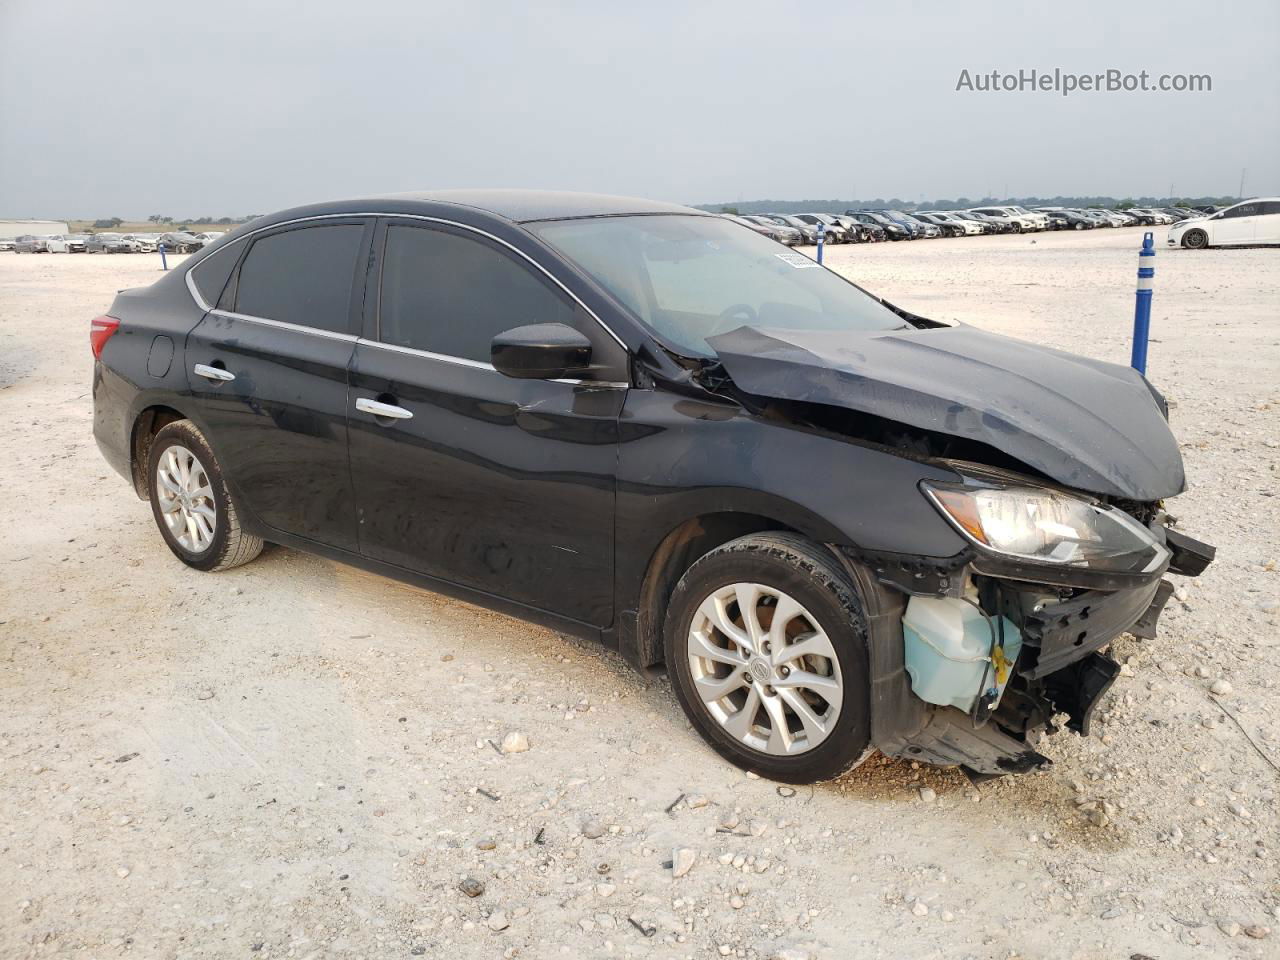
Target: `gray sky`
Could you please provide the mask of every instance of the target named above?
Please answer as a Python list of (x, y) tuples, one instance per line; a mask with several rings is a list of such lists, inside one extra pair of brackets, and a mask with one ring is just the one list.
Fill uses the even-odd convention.
[[(389, 191), (466, 186), (520, 186), (616, 192), (677, 201), (842, 198), (1085, 194), (1233, 194), (1246, 167), (1246, 194), (1280, 194), (1280, 4), (1273, 2), (1054, 3), (968, 2), (644, 2), (441, 3), (430, 0), (85, 2), (80, 0), (0, 0), (0, 217), (244, 215), (314, 200)], [(1104, 71), (1211, 74), (1208, 93), (956, 93), (962, 68), (974, 74), (1055, 68), (1078, 73)]]

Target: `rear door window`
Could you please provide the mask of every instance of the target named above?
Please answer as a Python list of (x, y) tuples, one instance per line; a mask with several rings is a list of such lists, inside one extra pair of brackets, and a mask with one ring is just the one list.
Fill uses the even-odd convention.
[(1236, 207), (1226, 212), (1223, 218), (1237, 218), (1255, 216), (1259, 211), (1259, 204), (1255, 203), (1247, 203)]
[(234, 311), (241, 314), (339, 333), (351, 333), (352, 294), (364, 229), (360, 223), (343, 223), (296, 228), (257, 239), (248, 252), (238, 274)]

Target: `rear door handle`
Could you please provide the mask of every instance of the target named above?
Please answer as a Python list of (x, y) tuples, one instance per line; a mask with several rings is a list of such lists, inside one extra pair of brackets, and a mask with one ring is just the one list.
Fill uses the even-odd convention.
[(412, 418), (412, 412), (402, 407), (377, 401), (371, 398), (357, 398), (355, 405), (357, 410), (371, 414), (377, 417), (406, 420)]
[(211, 381), (228, 382), (236, 379), (234, 374), (222, 368), (203, 364), (195, 364), (192, 371), (197, 375)]

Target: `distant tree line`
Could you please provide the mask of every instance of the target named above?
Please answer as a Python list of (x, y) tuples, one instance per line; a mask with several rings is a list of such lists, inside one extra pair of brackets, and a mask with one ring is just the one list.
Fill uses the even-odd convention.
[(240, 217), (220, 217), (206, 216), (186, 218), (176, 218), (165, 215), (155, 214), (148, 217), (148, 221), (157, 224), (192, 223), (202, 223), (224, 225), (229, 225), (245, 223), (257, 218), (259, 215), (251, 215)]
[[(155, 214), (147, 217), (147, 221), (159, 227), (165, 227), (178, 231), (187, 231), (194, 224), (214, 224), (228, 226), (250, 222), (262, 215), (256, 214), (240, 217), (216, 217), (209, 216), (186, 218), (177, 218), (165, 215)], [(115, 230), (127, 221), (118, 217), (95, 219), (90, 230)]]
[[(247, 216), (166, 216), (162, 214), (151, 214), (147, 219), (147, 223), (153, 223), (158, 227), (171, 227), (178, 230), (185, 230), (194, 223), (213, 223), (229, 227), (235, 224), (256, 220), (262, 214), (251, 214)], [(105, 216), (100, 220), (93, 221), (93, 230), (113, 230), (125, 221), (117, 216)]]
[(787, 214), (805, 212), (842, 213), (847, 210), (870, 209), (897, 209), (906, 212), (935, 209), (963, 209), (990, 205), (1052, 206), (1121, 209), (1132, 207), (1226, 205), (1236, 203), (1241, 198), (1220, 196), (1188, 197), (1143, 197), (1118, 199), (1110, 196), (1017, 197), (1002, 199), (988, 196), (979, 198), (963, 197), (914, 202), (899, 198), (879, 198), (864, 200), (758, 200), (698, 205), (697, 208), (711, 212), (747, 215), (765, 213)]

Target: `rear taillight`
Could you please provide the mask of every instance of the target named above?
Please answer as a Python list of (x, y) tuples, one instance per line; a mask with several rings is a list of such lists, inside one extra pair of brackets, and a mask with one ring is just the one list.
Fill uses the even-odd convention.
[(91, 349), (95, 359), (99, 359), (106, 343), (114, 333), (118, 330), (120, 321), (115, 318), (107, 316), (96, 317), (91, 323), (90, 336)]

